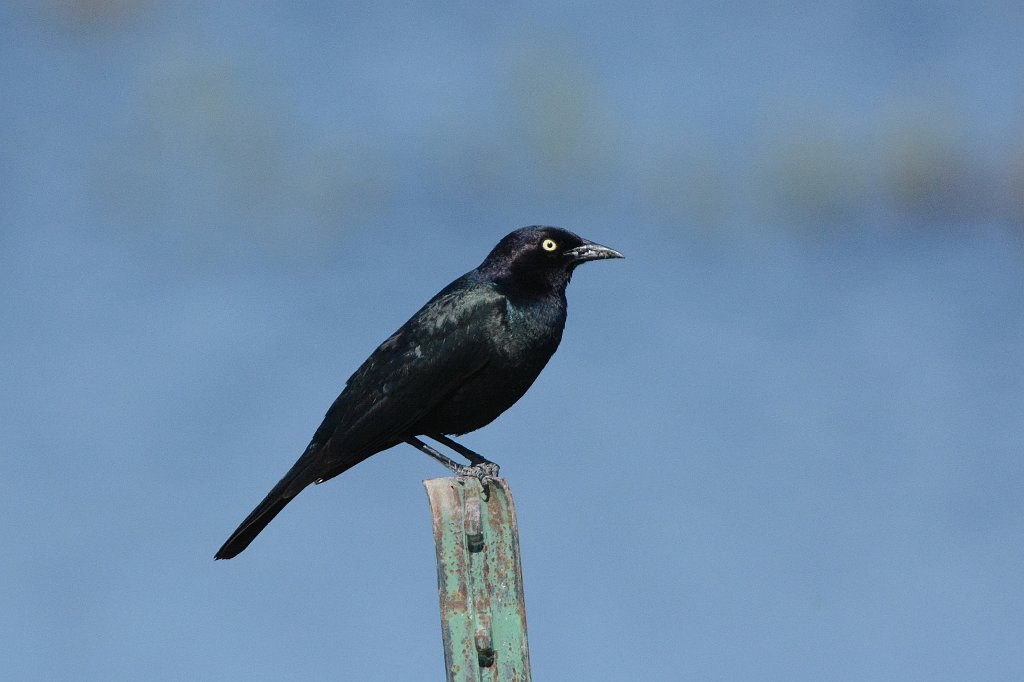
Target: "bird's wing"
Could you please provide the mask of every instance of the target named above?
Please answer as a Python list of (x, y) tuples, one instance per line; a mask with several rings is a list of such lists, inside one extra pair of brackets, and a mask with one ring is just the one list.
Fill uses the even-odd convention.
[(458, 279), (431, 300), (404, 325), (376, 349), (346, 383), (346, 387), (327, 413), (309, 446), (319, 453), (318, 469), (323, 471), (322, 480), (329, 478), (367, 457), (404, 439), (419, 420), (486, 365), (489, 357), (489, 344), (486, 331), (501, 323), (505, 308), (504, 298), (491, 287), (462, 283)]

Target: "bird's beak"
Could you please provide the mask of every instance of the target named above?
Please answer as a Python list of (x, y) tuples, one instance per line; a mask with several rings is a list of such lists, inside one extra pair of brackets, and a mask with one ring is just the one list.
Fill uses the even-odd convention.
[(623, 254), (608, 247), (591, 242), (587, 242), (582, 245), (566, 251), (563, 255), (571, 259), (573, 264), (577, 264), (588, 261), (603, 259), (624, 258)]

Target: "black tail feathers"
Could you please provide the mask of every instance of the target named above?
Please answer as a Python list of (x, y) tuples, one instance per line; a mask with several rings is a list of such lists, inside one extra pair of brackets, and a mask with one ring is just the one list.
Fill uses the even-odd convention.
[(253, 540), (296, 495), (313, 481), (309, 476), (303, 462), (297, 462), (295, 466), (279, 481), (263, 500), (245, 519), (216, 553), (215, 559), (231, 559), (247, 548)]

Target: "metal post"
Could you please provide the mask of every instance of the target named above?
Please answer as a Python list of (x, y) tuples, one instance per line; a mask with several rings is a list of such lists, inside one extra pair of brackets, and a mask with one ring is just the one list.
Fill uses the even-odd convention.
[(514, 504), (506, 482), (502, 479), (490, 479), (486, 494), (476, 478), (440, 478), (424, 481), (431, 510), (436, 552), (442, 633), (448, 682), (529, 682), (530, 678), (525, 609)]

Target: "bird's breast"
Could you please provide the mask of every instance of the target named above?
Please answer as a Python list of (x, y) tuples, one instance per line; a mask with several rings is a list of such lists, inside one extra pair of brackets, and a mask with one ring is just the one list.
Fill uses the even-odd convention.
[(505, 356), (514, 363), (521, 361), (530, 362), (535, 354), (543, 356), (545, 363), (559, 344), (566, 319), (565, 308), (559, 300), (519, 303), (506, 299), (503, 323), (497, 330), (493, 340), (495, 352)]
[(490, 326), (487, 332), (488, 359), (485, 365), (424, 419), (424, 431), (432, 430), (456, 434), (468, 432), (488, 424), (517, 401), (533, 383), (557, 348), (560, 341), (565, 320), (564, 307), (554, 308), (518, 305), (510, 302), (503, 312), (501, 323)]

